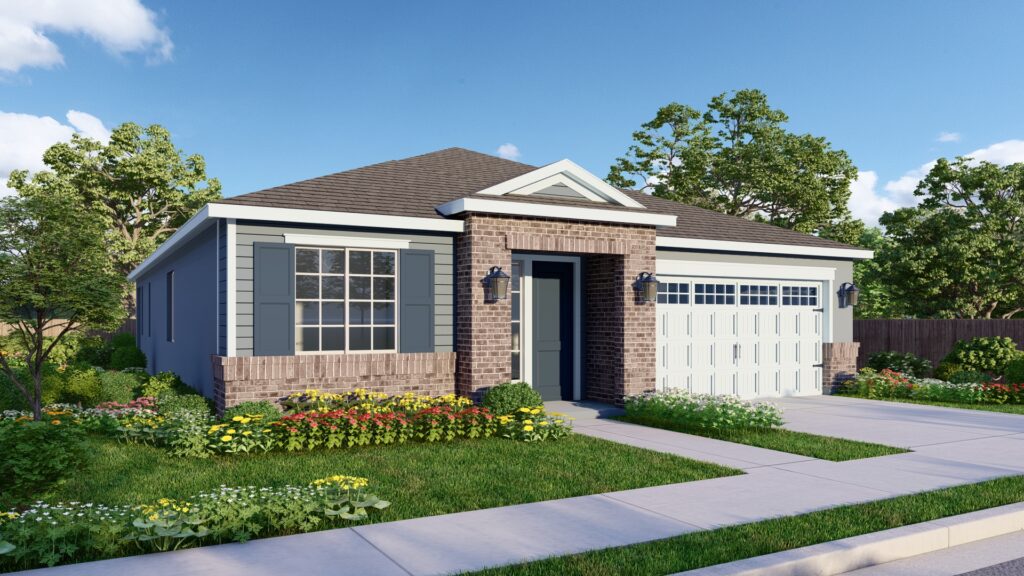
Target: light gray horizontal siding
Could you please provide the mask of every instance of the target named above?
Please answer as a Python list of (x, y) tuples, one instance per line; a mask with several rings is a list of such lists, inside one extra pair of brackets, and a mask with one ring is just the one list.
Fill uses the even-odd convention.
[(248, 223), (238, 223), (236, 230), (236, 353), (240, 356), (252, 355), (253, 297), (253, 270), (252, 247), (254, 242), (284, 242), (284, 234), (359, 236), (357, 237), (406, 240), (410, 242), (410, 249), (431, 250), (435, 255), (434, 279), (435, 285), (435, 352), (450, 352), (454, 350), (454, 251), (452, 236), (355, 230), (348, 228), (331, 229), (295, 227)]

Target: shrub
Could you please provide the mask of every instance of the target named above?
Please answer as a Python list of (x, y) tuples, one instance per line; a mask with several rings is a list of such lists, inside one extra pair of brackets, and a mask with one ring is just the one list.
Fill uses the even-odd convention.
[(185, 414), (194, 415), (208, 418), (211, 414), (211, 406), (209, 401), (203, 396), (193, 393), (179, 395), (177, 394), (167, 394), (157, 399), (157, 411), (163, 416), (168, 417), (172, 417)]
[(662, 392), (650, 392), (626, 397), (625, 402), (627, 416), (643, 419), (670, 422), (677, 425), (701, 429), (770, 428), (782, 425), (781, 409), (768, 402), (757, 403), (744, 401), (732, 396), (696, 395), (680, 389), (673, 389)]
[(950, 362), (942, 361), (937, 367), (934, 375), (936, 379), (948, 382), (953, 376), (955, 374), (965, 370), (961, 365)]
[(130, 333), (119, 333), (112, 336), (110, 340), (110, 347), (114, 349), (128, 347), (136, 347), (136, 337)]
[(880, 352), (871, 355), (868, 360), (867, 366), (878, 371), (886, 369), (916, 377), (926, 377), (931, 373), (932, 365), (929, 360), (919, 357), (911, 353), (899, 352)]
[(141, 391), (142, 396), (157, 398), (167, 395), (186, 394), (195, 394), (172, 372), (166, 371), (155, 374), (144, 379)]
[(136, 396), (136, 390), (139, 385), (139, 381), (133, 374), (115, 371), (106, 371), (99, 373), (101, 387), (100, 402), (106, 402), (127, 403), (132, 401)]
[(1004, 378), (1004, 382), (1011, 384), (1024, 384), (1024, 357), (1013, 360), (1008, 363), (1005, 369)]
[(74, 362), (105, 368), (109, 367), (112, 348), (98, 336), (82, 336), (80, 339)]
[(107, 506), (100, 504), (71, 502), (30, 508), (23, 512), (0, 513), (0, 527), (13, 552), (5, 555), (0, 552), (0, 572), (54, 565), (72, 561), (82, 561), (228, 542), (244, 542), (257, 535), (263, 537), (291, 534), (332, 527), (368, 519), (372, 513), (387, 508), (390, 504), (367, 491), (368, 479), (338, 475), (317, 480), (307, 486), (289, 485), (274, 488), (224, 487), (182, 500), (163, 498), (155, 502), (136, 505)]
[(90, 367), (82, 369), (67, 369), (64, 373), (64, 384), (58, 398), (60, 402), (75, 404), (91, 407), (102, 401), (102, 386), (100, 376), (94, 368)]
[(282, 416), (281, 410), (274, 404), (268, 401), (247, 401), (226, 410), (223, 416), (224, 420), (230, 420), (237, 416), (260, 416), (264, 422), (269, 422), (277, 420)]
[(511, 382), (500, 384), (488, 390), (483, 399), (483, 405), (496, 415), (506, 415), (515, 413), (522, 408), (531, 408), (544, 404), (540, 394), (534, 390), (526, 382)]
[(943, 363), (958, 364), (962, 370), (984, 372), (995, 375), (1001, 376), (1010, 362), (1021, 357), (1021, 353), (1012, 339), (1008, 337), (992, 336), (994, 337), (977, 337), (970, 340), (962, 340), (957, 342), (950, 353), (944, 358)]
[(992, 379), (987, 373), (970, 370), (961, 370), (952, 374), (949, 379), (949, 382), (953, 384), (975, 384), (988, 382)]
[(37, 422), (21, 420), (0, 420), (0, 469), (0, 504), (11, 505), (31, 500), (65, 478), (81, 461), (83, 436), (80, 430), (56, 416), (51, 421)]
[(109, 367), (115, 370), (121, 370), (134, 367), (145, 367), (147, 363), (147, 359), (144, 353), (133, 344), (131, 347), (118, 347), (113, 349), (111, 356)]

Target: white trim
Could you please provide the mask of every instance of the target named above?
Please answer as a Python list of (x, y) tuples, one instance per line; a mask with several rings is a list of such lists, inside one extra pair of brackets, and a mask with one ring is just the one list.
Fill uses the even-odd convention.
[(656, 247), (710, 250), (737, 252), (746, 252), (764, 254), (777, 254), (832, 257), (843, 259), (869, 259), (873, 257), (873, 251), (853, 248), (835, 248), (763, 243), (712, 240), (670, 237), (656, 237)]
[(215, 300), (216, 306), (215, 339), (217, 354), (220, 354), (219, 339), (220, 333), (220, 323), (219, 321), (221, 309), (220, 297), (220, 278), (219, 274), (220, 258), (220, 233), (221, 221), (217, 219), (215, 232), (216, 240), (216, 261), (217, 271), (215, 275)]
[(408, 249), (411, 244), (410, 240), (332, 235), (313, 235), (286, 233), (284, 237), (287, 244), (306, 245), (317, 247), (323, 246), (334, 247), (384, 249), (399, 250)]
[(228, 357), (237, 356), (237, 344), (236, 340), (237, 330), (237, 227), (235, 219), (227, 219), (226, 249), (227, 253), (226, 263), (227, 267), (227, 327), (226, 331), (227, 337), (227, 348), (226, 352)]
[(208, 205), (210, 217), (232, 218), (240, 220), (262, 220), (276, 222), (282, 222), (363, 227), (446, 232), (463, 232), (463, 222), (432, 218), (397, 216), (369, 213), (358, 213), (256, 206), (234, 205), (212, 203)]
[(835, 281), (836, 269), (828, 266), (795, 266), (696, 261), (656, 258), (656, 275), (662, 275), (761, 279)]
[(559, 219), (674, 227), (676, 223), (676, 216), (644, 212), (632, 212), (615, 210), (520, 202), (474, 198), (461, 198), (438, 206), (437, 209), (444, 217), (465, 212), (475, 212)]
[(586, 199), (594, 202), (609, 203), (608, 199), (597, 194), (585, 186), (563, 173), (559, 173), (539, 180), (516, 190), (510, 192), (506, 195), (515, 196), (528, 196), (554, 186), (561, 185), (574, 191)]
[(210, 205), (208, 204), (184, 224), (147, 258), (128, 274), (127, 279), (133, 282), (150, 267), (165, 257), (175, 249), (178, 244), (183, 244), (205, 229), (210, 218)]
[(626, 207), (637, 208), (646, 208), (641, 204), (624, 193), (568, 159), (563, 159), (512, 179), (504, 181), (489, 188), (477, 192), (477, 194), (497, 196), (516, 193), (520, 189), (560, 174), (580, 185), (606, 200)]
[(533, 295), (532, 284), (533, 273), (532, 269), (534, 261), (565, 262), (573, 264), (573, 314), (574, 320), (573, 359), (573, 400), (577, 401), (582, 399), (582, 383), (581, 376), (582, 362), (581, 305), (582, 301), (581, 260), (579, 256), (568, 256), (521, 254), (512, 255), (512, 261), (522, 261), (520, 284), (521, 301), (520, 314), (520, 350), (522, 366), (521, 380), (532, 383), (533, 379), (532, 302)]

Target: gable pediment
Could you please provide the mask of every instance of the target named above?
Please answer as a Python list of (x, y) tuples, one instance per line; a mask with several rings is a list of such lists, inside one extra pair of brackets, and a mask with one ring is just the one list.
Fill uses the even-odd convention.
[(551, 197), (614, 205), (631, 208), (645, 208), (627, 195), (571, 161), (566, 159), (554, 163), (480, 191), (476, 194), (487, 196)]

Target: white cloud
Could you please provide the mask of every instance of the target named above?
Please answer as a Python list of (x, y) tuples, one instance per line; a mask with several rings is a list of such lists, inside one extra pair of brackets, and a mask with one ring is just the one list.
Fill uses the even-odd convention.
[(47, 34), (54, 33), (84, 35), (99, 43), (110, 52), (119, 55), (130, 53), (144, 53), (153, 61), (169, 60), (174, 49), (167, 30), (158, 26), (156, 14), (141, 4), (140, 0), (4, 0), (0, 5), (0, 71), (16, 72), (25, 67), (51, 68), (63, 64), (64, 60), (59, 48)]
[(0, 196), (10, 192), (6, 185), (11, 170), (24, 169), (33, 172), (46, 168), (41, 158), (46, 149), (57, 142), (70, 140), (72, 135), (77, 132), (105, 142), (109, 137), (109, 132), (99, 119), (87, 113), (72, 110), (67, 113), (66, 118), (70, 125), (66, 125), (48, 116), (38, 116), (0, 111), (0, 132), (3, 136), (0, 140)]
[(940, 132), (940, 133), (937, 139), (938, 142), (948, 143), (949, 142), (956, 142), (960, 141), (961, 137), (960, 133), (954, 132)]
[(880, 194), (877, 189), (878, 175), (873, 170), (860, 171), (856, 180), (851, 185), (850, 209), (854, 217), (862, 220), (871, 227), (877, 225), (879, 217), (885, 212), (892, 211), (901, 206), (887, 196)]
[(497, 154), (502, 158), (510, 160), (517, 160), (521, 155), (519, 148), (515, 144), (509, 143), (501, 144), (497, 149)]
[(1024, 162), (1024, 140), (1008, 140), (994, 144), (982, 149), (977, 150), (964, 155), (978, 161), (985, 161), (1000, 165), (1006, 165), (1020, 162)]

